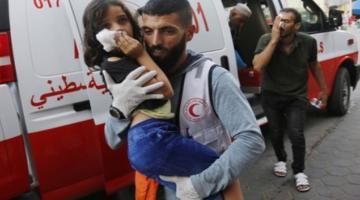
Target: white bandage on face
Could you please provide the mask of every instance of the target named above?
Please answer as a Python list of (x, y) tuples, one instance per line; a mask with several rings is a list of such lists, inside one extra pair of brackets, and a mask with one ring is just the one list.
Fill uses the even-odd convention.
[(112, 31), (108, 29), (103, 29), (103, 30), (96, 34), (96, 39), (103, 45), (103, 49), (108, 52), (109, 52), (115, 48), (116, 46), (115, 37), (116, 31)]

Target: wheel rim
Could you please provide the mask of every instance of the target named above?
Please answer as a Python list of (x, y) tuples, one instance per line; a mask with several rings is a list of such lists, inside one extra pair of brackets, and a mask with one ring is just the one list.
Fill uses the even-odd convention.
[(348, 80), (345, 79), (343, 84), (342, 93), (342, 100), (345, 110), (347, 110), (349, 106), (350, 92), (350, 86)]

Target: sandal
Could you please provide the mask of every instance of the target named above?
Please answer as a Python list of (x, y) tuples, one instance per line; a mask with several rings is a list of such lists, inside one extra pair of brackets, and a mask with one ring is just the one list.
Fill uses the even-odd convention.
[(308, 180), (307, 174), (306, 176), (304, 173), (296, 173), (298, 174), (294, 175), (296, 188), (299, 192), (306, 192), (310, 190), (311, 189), (310, 184)]
[(274, 169), (273, 169), (275, 177), (276, 176), (281, 177), (285, 177), (287, 174), (287, 170), (286, 163), (282, 161), (280, 161), (274, 164)]

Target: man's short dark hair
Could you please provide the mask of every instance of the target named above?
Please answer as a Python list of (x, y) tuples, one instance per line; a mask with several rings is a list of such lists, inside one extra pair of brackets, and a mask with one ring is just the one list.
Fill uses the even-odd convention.
[(170, 14), (174, 13), (178, 14), (182, 24), (187, 27), (192, 25), (192, 10), (190, 4), (187, 0), (149, 0), (145, 5), (145, 6), (140, 9), (141, 14), (152, 15), (161, 16)]
[(285, 8), (279, 11), (281, 12), (279, 13), (283, 12), (287, 13), (291, 13), (293, 14), (295, 18), (294, 22), (297, 23), (301, 23), (302, 19), (301, 20), (301, 15), (296, 9), (292, 8)]

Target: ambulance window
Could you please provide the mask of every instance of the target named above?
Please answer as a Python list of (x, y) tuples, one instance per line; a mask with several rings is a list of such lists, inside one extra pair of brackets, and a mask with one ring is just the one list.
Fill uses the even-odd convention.
[(9, 21), (8, 4), (8, 0), (0, 0), (0, 31), (9, 31), (10, 27), (9, 25)]
[(223, 6), (226, 8), (235, 6), (236, 4), (242, 2), (239, 0), (222, 0)]
[(313, 1), (312, 4), (309, 2), (304, 2), (299, 0), (293, 1), (295, 0), (287, 0), (287, 6), (293, 8), (294, 8), (300, 12), (302, 19), (302, 24), (301, 31), (306, 32), (318, 32), (322, 30), (323, 26), (323, 18), (324, 20), (323, 11), (322, 13), (320, 9)]
[(37, 75), (47, 77), (55, 75), (72, 73), (81, 71), (79, 59), (79, 54), (70, 25), (66, 13), (62, 3), (56, 4), (38, 3), (38, 1), (26, 1), (26, 9), (27, 7), (26, 15), (27, 17), (25, 30), (27, 30), (28, 38), (32, 38), (27, 42), (30, 44), (31, 59), (34, 70)]
[(324, 1), (315, 1), (317, 5), (318, 5), (325, 15), (327, 17), (328, 17), (329, 11), (329, 9), (328, 2)]

